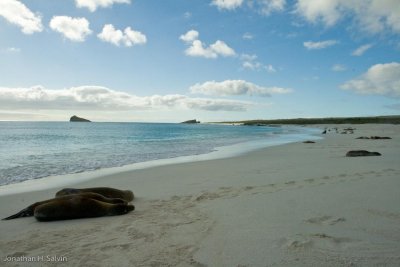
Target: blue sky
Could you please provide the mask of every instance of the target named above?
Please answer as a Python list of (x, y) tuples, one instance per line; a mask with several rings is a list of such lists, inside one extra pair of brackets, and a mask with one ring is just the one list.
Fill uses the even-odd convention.
[(0, 0), (0, 120), (67, 120), (73, 113), (97, 121), (139, 121), (174, 122), (195, 118), (205, 121), (310, 117), (367, 116), (400, 114), (400, 6), (397, 0), (292, 0), (102, 0), (68, 0), (62, 1), (40, 0)]

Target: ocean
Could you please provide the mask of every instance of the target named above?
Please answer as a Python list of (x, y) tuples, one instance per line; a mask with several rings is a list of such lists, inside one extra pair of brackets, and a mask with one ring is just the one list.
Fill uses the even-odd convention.
[(0, 185), (14, 184), (22, 181), (67, 174), (77, 173), (150, 161), (211, 153), (225, 147), (240, 144), (244, 144), (241, 149), (245, 148), (247, 144), (253, 144), (253, 148), (282, 143), (304, 140), (317, 132), (312, 129), (301, 127), (234, 126), (230, 125), (202, 124), (146, 123), (95, 123), (45, 122), (0, 122)]

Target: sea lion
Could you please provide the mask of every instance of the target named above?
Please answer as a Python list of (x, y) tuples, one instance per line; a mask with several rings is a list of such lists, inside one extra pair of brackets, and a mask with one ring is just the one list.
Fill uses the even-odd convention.
[(346, 157), (351, 157), (368, 156), (381, 156), (381, 153), (377, 152), (372, 152), (364, 150), (353, 150), (346, 153)]
[(81, 196), (82, 195), (75, 195), (69, 198), (60, 198), (37, 206), (34, 211), (34, 217), (39, 221), (46, 221), (63, 220), (83, 218), (88, 218), (106, 216), (122, 215), (134, 210), (134, 206), (126, 203), (112, 204)]
[(128, 202), (130, 202), (134, 199), (134, 195), (132, 191), (128, 190), (121, 190), (113, 188), (107, 187), (96, 187), (94, 188), (83, 188), (79, 189), (75, 188), (65, 188), (61, 190), (56, 193), (56, 197), (74, 194), (79, 194), (85, 192), (91, 192), (100, 194), (108, 198), (118, 198), (123, 199)]
[[(72, 195), (67, 195), (63, 196), (38, 202), (35, 203), (31, 205), (17, 213), (8, 217), (1, 219), (3, 220), (7, 220), (19, 218), (24, 217), (29, 217), (34, 215), (34, 211), (36, 207), (43, 204), (55, 201), (56, 200), (67, 200), (72, 198), (76, 196), (76, 195), (70, 194)], [(78, 195), (80, 196), (97, 200), (102, 202), (114, 204), (124, 204), (128, 203), (124, 200), (119, 198), (109, 198), (97, 193), (89, 192), (83, 192), (79, 194)]]

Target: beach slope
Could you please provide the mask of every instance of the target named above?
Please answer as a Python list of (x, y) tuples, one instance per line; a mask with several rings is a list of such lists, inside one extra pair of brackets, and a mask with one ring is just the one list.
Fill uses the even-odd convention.
[[(336, 126), (342, 129), (349, 127), (355, 128), (354, 133), (342, 134), (330, 131), (315, 143), (306, 144), (301, 142), (271, 147), (231, 158), (163, 166), (114, 174), (74, 185), (80, 187), (109, 186), (134, 191), (136, 210), (126, 215), (45, 223), (38, 222), (32, 217), (0, 222), (0, 259), (4, 266), (54, 266), (54, 262), (74, 266), (164, 266), (399, 266), (400, 255), (400, 125), (391, 125), (364, 124)], [(53, 197), (58, 188), (0, 197), (0, 217), (6, 217), (37, 201)], [(344, 157), (349, 150), (364, 150), (380, 152), (382, 156), (360, 157)], [(360, 136), (387, 136), (391, 139), (355, 139)], [(319, 125), (322, 131), (326, 127), (333, 129), (336, 125)]]

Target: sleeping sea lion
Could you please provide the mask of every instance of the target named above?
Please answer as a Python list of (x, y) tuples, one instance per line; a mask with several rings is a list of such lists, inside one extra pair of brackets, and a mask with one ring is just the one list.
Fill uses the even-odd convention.
[[(77, 195), (67, 195), (63, 196), (38, 202), (35, 203), (31, 205), (17, 213), (8, 217), (1, 219), (3, 220), (7, 220), (24, 217), (29, 217), (34, 215), (34, 211), (36, 207), (43, 204), (51, 202), (56, 200), (63, 199), (67, 200), (72, 198)], [(109, 198), (97, 193), (89, 192), (83, 192), (78, 195), (80, 196), (93, 199), (107, 203), (118, 204), (118, 203), (123, 204), (128, 203), (124, 200), (119, 198)]]
[(134, 210), (134, 206), (126, 203), (122, 204), (112, 204), (81, 196), (82, 195), (75, 195), (70, 198), (57, 198), (53, 201), (37, 206), (34, 211), (35, 218), (39, 221), (46, 221), (63, 220), (107, 216), (122, 215)]
[(75, 188), (65, 188), (61, 190), (56, 193), (56, 197), (68, 195), (73, 194), (79, 194), (85, 192), (91, 192), (100, 194), (108, 198), (118, 198), (123, 199), (128, 202), (130, 202), (134, 199), (134, 195), (132, 191), (128, 190), (121, 190), (113, 188), (107, 187), (97, 187), (93, 188), (83, 188), (79, 189)]

